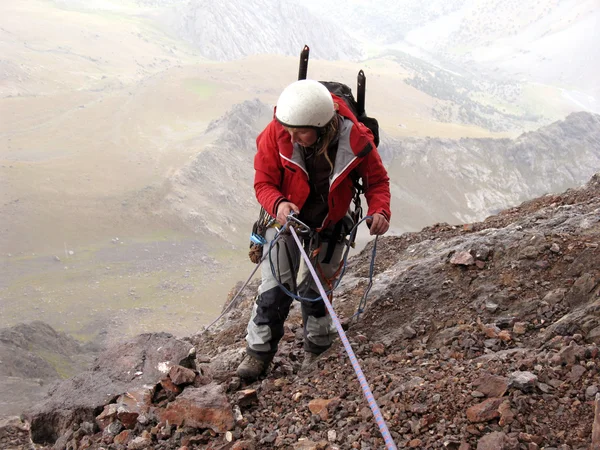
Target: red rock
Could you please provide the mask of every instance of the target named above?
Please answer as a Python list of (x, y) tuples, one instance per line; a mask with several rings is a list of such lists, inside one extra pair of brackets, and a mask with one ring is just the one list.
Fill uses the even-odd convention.
[(493, 339), (497, 338), (499, 334), (501, 331), (496, 325), (492, 324), (479, 324), (479, 326), (481, 330), (487, 338)]
[(295, 450), (319, 450), (323, 448), (320, 443), (315, 442), (307, 439), (303, 439), (294, 444), (292, 448)]
[(463, 265), (468, 266), (472, 265), (476, 262), (475, 261), (473, 257), (470, 253), (465, 251), (455, 253), (451, 258), (450, 261), (451, 264), (458, 265)]
[(175, 384), (171, 379), (167, 377), (160, 380), (160, 384), (164, 390), (168, 393), (173, 395), (174, 396), (178, 395), (182, 392), (182, 388)]
[(502, 397), (507, 391), (509, 386), (509, 382), (507, 378), (493, 375), (484, 375), (474, 382), (474, 385), (477, 386), (477, 390), (483, 393), (487, 397)]
[(527, 329), (527, 323), (525, 322), (516, 322), (513, 326), (513, 333), (517, 335), (523, 335), (526, 333)]
[(217, 432), (222, 433), (234, 427), (234, 420), (232, 408), (224, 394), (222, 386), (213, 383), (211, 384), (197, 388), (188, 387), (184, 391), (176, 400), (168, 404), (166, 409), (160, 412), (160, 420), (165, 421), (180, 426), (187, 426), (199, 428), (209, 428)]
[(512, 340), (512, 338), (509, 331), (507, 330), (503, 330), (498, 333), (498, 338), (503, 341), (506, 342), (508, 342)]
[(241, 440), (243, 441), (239, 441), (235, 442), (231, 448), (231, 450), (255, 450), (255, 446), (253, 442), (245, 440)]
[(115, 437), (113, 442), (116, 444), (123, 445), (127, 445), (128, 442), (132, 439), (133, 435), (133, 431), (131, 430), (124, 430)]
[(96, 417), (96, 422), (99, 427), (102, 431), (111, 423), (116, 419), (117, 413), (117, 405), (113, 403), (112, 404), (106, 405), (103, 410), (101, 414)]
[(499, 432), (493, 432), (486, 435), (479, 439), (477, 447), (477, 450), (501, 450), (505, 449), (506, 437), (505, 433)]
[(176, 366), (172, 366), (169, 372), (169, 377), (175, 385), (183, 385), (192, 384), (194, 381), (197, 373), (192, 370), (179, 365), (174, 365)]
[(240, 391), (236, 393), (237, 404), (241, 407), (248, 406), (253, 404), (258, 403), (258, 397), (256, 389), (246, 389)]
[(385, 346), (381, 343), (375, 343), (377, 344), (373, 344), (372, 349), (373, 352), (377, 354), (382, 355), (385, 353)]
[(419, 439), (414, 439), (408, 442), (408, 446), (411, 448), (420, 448), (422, 445), (422, 441)]
[(502, 398), (489, 398), (483, 402), (468, 408), (466, 414), (469, 421), (473, 423), (486, 422), (500, 417), (500, 414), (498, 410), (499, 406), (502, 404), (503, 400)]
[(117, 410), (117, 417), (126, 428), (131, 429), (135, 427), (138, 418), (140, 414), (148, 412), (152, 401), (152, 397), (154, 393), (154, 387), (142, 387), (135, 389), (133, 389), (122, 395), (116, 400)]
[(318, 414), (322, 420), (327, 421), (329, 418), (329, 410), (333, 405), (338, 403), (339, 399), (336, 398), (332, 399), (315, 399), (310, 401), (308, 406), (310, 411), (314, 414)]
[(500, 416), (499, 425), (503, 427), (510, 424), (514, 421), (515, 413), (511, 410), (509, 401), (505, 400), (498, 409)]

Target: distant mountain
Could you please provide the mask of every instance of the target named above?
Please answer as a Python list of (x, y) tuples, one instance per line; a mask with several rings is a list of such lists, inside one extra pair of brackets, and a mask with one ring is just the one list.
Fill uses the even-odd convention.
[(50, 383), (60, 379), (69, 377), (87, 368), (93, 357), (92, 347), (85, 348), (77, 341), (66, 334), (56, 331), (44, 322), (38, 321), (26, 324), (21, 324), (8, 328), (0, 328), (0, 417), (20, 413), (24, 407), (41, 400), (45, 394)]
[(247, 226), (255, 220), (259, 210), (252, 187), (254, 174), (253, 165), (256, 138), (259, 132), (272, 119), (273, 109), (258, 100), (253, 100), (237, 105), (229, 112), (221, 118), (212, 122), (205, 133), (189, 145), (203, 147), (196, 157), (174, 174), (167, 182), (168, 192), (161, 207), (165, 211), (178, 217), (190, 228), (197, 232), (220, 236), (225, 242), (241, 238), (245, 239), (247, 235), (240, 227)]
[(391, 45), (403, 40), (408, 32), (425, 24), (460, 10), (469, 0), (432, 0), (424, 3), (418, 0), (381, 0), (375, 1), (353, 0), (305, 0), (301, 3), (315, 13), (334, 18), (349, 29), (353, 30), (353, 35), (360, 37), (362, 41), (375, 42), (384, 45)]
[(177, 7), (169, 16), (168, 22), (177, 35), (197, 47), (201, 55), (209, 59), (218, 60), (232, 60), (255, 54), (277, 54), (298, 56), (305, 43), (315, 49), (311, 54), (317, 58), (332, 60), (355, 60), (361, 58), (362, 52), (359, 43), (342, 28), (326, 16), (312, 13), (301, 5), (291, 1), (279, 0), (274, 2), (266, 0), (251, 0), (243, 2), (228, 0), (213, 2), (205, 0), (191, 0)]
[[(443, 139), (421, 138), (392, 139), (384, 135), (379, 150), (390, 173), (392, 192), (393, 225), (397, 231), (415, 230), (434, 222), (469, 222), (482, 219), (493, 213), (546, 193), (558, 192), (581, 184), (600, 168), (600, 116), (583, 112), (570, 114), (566, 119), (513, 139)], [(211, 125), (206, 133), (190, 144), (200, 146), (200, 142), (209, 142), (202, 151), (168, 181), (168, 192), (161, 205), (162, 212), (178, 217), (189, 228), (234, 243), (244, 242), (259, 209), (252, 186), (256, 136), (272, 117), (272, 109), (257, 99), (239, 105)]]
[(483, 219), (488, 215), (544, 194), (557, 192), (580, 184), (600, 169), (600, 115), (581, 112), (571, 114), (563, 121), (557, 122), (533, 132), (525, 133), (516, 139), (419, 139), (385, 140), (381, 146), (383, 157), (387, 161), (393, 184), (393, 208), (396, 223), (404, 229), (415, 229), (430, 221), (469, 222)]
[(447, 68), (452, 62), (472, 71), (484, 71), (489, 78), (509, 77), (516, 81), (531, 81), (564, 87), (574, 103), (596, 112), (600, 112), (600, 87), (596, 75), (600, 69), (600, 48), (597, 44), (600, 40), (600, 9), (597, 0), (525, 0), (458, 0), (421, 2), (416, 0), (393, 0), (371, 1), (347, 0), (306, 0), (302, 3), (312, 11), (334, 18), (355, 37), (359, 38), (374, 52), (377, 48), (402, 50), (427, 60), (434, 60)]

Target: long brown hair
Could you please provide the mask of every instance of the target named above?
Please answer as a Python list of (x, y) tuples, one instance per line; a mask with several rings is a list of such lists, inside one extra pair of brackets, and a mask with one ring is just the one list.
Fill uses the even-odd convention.
[(328, 153), (328, 149), (330, 145), (337, 137), (339, 126), (339, 118), (337, 112), (332, 119), (324, 128), (321, 132), (320, 138), (317, 143), (319, 145), (319, 149), (317, 151), (317, 155), (324, 155), (329, 164), (331, 169), (330, 173), (333, 172), (334, 165), (330, 158)]

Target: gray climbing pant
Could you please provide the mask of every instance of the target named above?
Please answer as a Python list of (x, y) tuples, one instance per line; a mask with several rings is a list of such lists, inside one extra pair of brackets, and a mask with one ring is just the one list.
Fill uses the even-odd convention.
[[(258, 294), (247, 329), (247, 353), (256, 358), (265, 361), (270, 361), (276, 353), (278, 344), (284, 333), (284, 324), (293, 301), (279, 286), (272, 272), (268, 256), (262, 264), (262, 283), (259, 287)], [(304, 264), (298, 278), (301, 256), (300, 251), (292, 235), (288, 233), (279, 239), (273, 248), (271, 254), (276, 276), (291, 293), (296, 291), (296, 280), (298, 279), (297, 289), (298, 295), (307, 298), (316, 298), (320, 296), (317, 286), (307, 267)], [(315, 302), (301, 301), (304, 330), (304, 350), (311, 353), (319, 354), (330, 348), (337, 331), (322, 299)], [(321, 277), (331, 278), (338, 270), (343, 253), (344, 245), (340, 243), (331, 243), (323, 242), (319, 252), (314, 259), (313, 266), (318, 259), (322, 274), (316, 271), (325, 289), (329, 289), (327, 283)], [(263, 246), (263, 255), (269, 251), (270, 243), (277, 233), (274, 228), (269, 228), (265, 236), (268, 243)], [(327, 253), (328, 245), (336, 245), (331, 258), (327, 264), (322, 262)]]

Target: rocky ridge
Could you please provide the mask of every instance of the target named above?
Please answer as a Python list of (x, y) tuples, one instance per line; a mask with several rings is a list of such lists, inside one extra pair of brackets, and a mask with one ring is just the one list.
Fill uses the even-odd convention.
[[(367, 282), (370, 246), (352, 260), (335, 300), (336, 310), (348, 327), (348, 336), (398, 448), (511, 449), (585, 449), (600, 446), (600, 330), (600, 172), (584, 187), (538, 198), (479, 222), (460, 225), (437, 224), (414, 233), (379, 239), (376, 263), (376, 275), (368, 306), (357, 323), (350, 320)], [(10, 434), (14, 448), (30, 448), (23, 430), (30, 426), (30, 434), (38, 448), (171, 449), (371, 449), (385, 447), (342, 346), (338, 342), (307, 371), (300, 371), (302, 349), (301, 317), (297, 307), (293, 308), (278, 355), (266, 377), (248, 386), (233, 371), (242, 357), (244, 334), (254, 290), (249, 288), (219, 326), (183, 340), (164, 334), (143, 335), (106, 351), (89, 371), (61, 384), (46, 401), (28, 413), (26, 422), (5, 424), (0, 437)]]
[[(565, 118), (533, 132), (525, 133), (515, 139), (448, 139), (414, 138), (393, 139), (382, 130), (382, 141), (378, 149), (392, 179), (392, 212), (402, 226), (398, 231), (416, 230), (436, 221), (472, 222), (531, 198), (581, 185), (596, 171), (600, 170), (600, 115), (582, 112), (571, 114)], [(189, 145), (204, 149), (167, 180), (159, 205), (150, 207), (161, 215), (175, 218), (187, 228), (197, 233), (211, 234), (234, 245), (246, 245), (248, 225), (255, 221), (258, 209), (252, 187), (253, 173), (251, 169), (256, 149), (256, 137), (272, 117), (273, 109), (259, 100), (255, 99), (237, 105), (221, 118), (212, 122), (206, 131)]]
[(244, 225), (255, 222), (258, 209), (252, 190), (253, 176), (252, 167), (255, 153), (257, 133), (272, 119), (273, 110), (257, 99), (234, 106), (228, 114), (211, 122), (199, 140), (198, 146), (205, 147), (189, 163), (179, 169), (167, 182), (167, 193), (161, 204), (160, 209), (182, 220), (185, 225), (197, 233), (212, 233), (225, 240), (235, 239), (242, 235), (245, 243), (247, 235), (238, 232)]
[(515, 139), (479, 139), (463, 138), (458, 140), (421, 138), (407, 138), (400, 140), (384, 140), (379, 149), (393, 180), (399, 180), (397, 188), (393, 190), (393, 213), (410, 227), (419, 228), (436, 220), (467, 222), (476, 221), (511, 206), (547, 193), (559, 192), (584, 183), (592, 174), (600, 169), (600, 115), (582, 112), (571, 114), (561, 121), (556, 122), (532, 132), (524, 133)]

